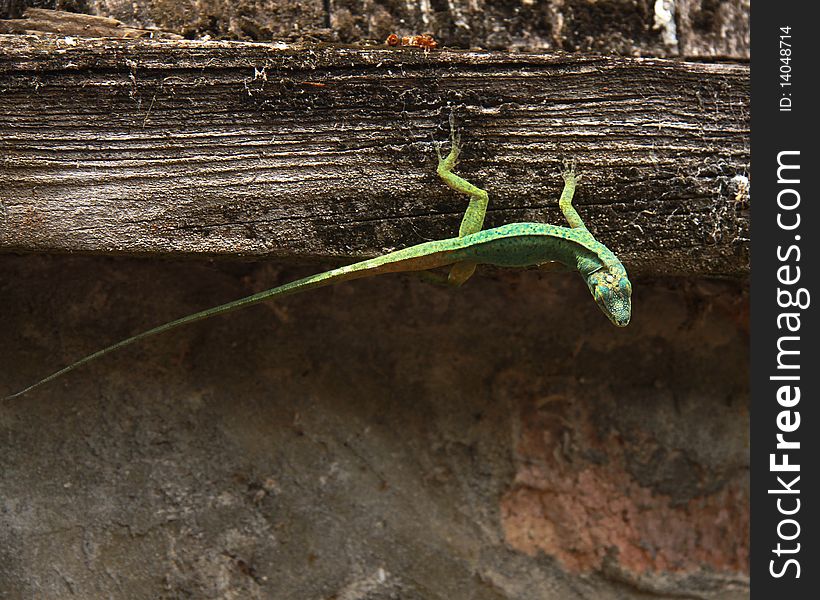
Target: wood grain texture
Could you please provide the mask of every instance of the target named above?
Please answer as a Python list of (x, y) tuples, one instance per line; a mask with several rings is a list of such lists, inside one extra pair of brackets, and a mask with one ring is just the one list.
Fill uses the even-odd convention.
[[(146, 37), (168, 39), (181, 39), (182, 35), (161, 31), (155, 28), (147, 29), (130, 27), (118, 20), (113, 18), (62, 11), (34, 8), (26, 8), (23, 18), (15, 19), (0, 19), (0, 34), (31, 34), (52, 33), (70, 36), (97, 37), (139, 38)], [(0, 10), (0, 18), (4, 11)]]
[(42, 38), (0, 35), (0, 251), (239, 256), (354, 260), (455, 233), (466, 202), (436, 181), (433, 139), (445, 140), (449, 107), (455, 107), (463, 134), (462, 174), (491, 192), (487, 227), (514, 221), (562, 222), (556, 201), (561, 188), (560, 159), (573, 157), (585, 175), (575, 203), (591, 230), (620, 256), (634, 275), (742, 275), (748, 272), (749, 66), (593, 56), (414, 50), (181, 41)]
[(354, 43), (385, 40), (389, 34), (408, 35), (431, 32), (441, 46), (494, 50), (591, 52), (632, 56), (717, 58), (748, 60), (750, 0), (499, 0), (458, 0), (414, 2), (399, 0), (165, 0), (0, 0), (0, 19), (17, 19), (24, 16), (26, 6), (78, 10), (104, 17), (112, 17), (138, 29), (161, 29), (191, 39), (226, 39), (248, 41), (288, 40), (292, 42), (308, 40), (332, 43)]

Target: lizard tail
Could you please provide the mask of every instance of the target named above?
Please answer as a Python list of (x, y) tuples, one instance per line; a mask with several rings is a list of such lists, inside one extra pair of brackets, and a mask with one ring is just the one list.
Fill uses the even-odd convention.
[(163, 333), (181, 326), (268, 300), (339, 282), (389, 271), (384, 269), (386, 256), (382, 256), (307, 277), (211, 308), (200, 311), (155, 327), (111, 345), (86, 356), (53, 373), (16, 393), (7, 396), (2, 400), (10, 400), (23, 395), (107, 354), (151, 336)]

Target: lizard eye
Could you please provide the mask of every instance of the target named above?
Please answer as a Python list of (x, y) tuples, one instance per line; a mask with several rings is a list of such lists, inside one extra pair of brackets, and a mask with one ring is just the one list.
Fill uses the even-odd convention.
[(612, 274), (608, 274), (605, 276), (605, 280), (609, 283), (613, 283), (614, 281), (614, 277)]

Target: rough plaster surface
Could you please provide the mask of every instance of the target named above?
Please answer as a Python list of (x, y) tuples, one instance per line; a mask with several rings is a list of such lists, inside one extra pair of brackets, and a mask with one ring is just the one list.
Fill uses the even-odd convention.
[[(636, 281), (634, 322), (624, 331), (609, 326), (576, 276), (530, 272), (481, 275), (456, 292), (401, 275), (345, 284), (206, 321), (122, 351), (27, 397), (0, 406), (0, 598), (155, 598), (490, 599), (744, 598), (748, 596), (747, 365), (746, 301), (743, 284), (705, 281)], [(0, 392), (8, 392), (104, 344), (151, 325), (319, 269), (252, 264), (6, 255), (0, 257)]]

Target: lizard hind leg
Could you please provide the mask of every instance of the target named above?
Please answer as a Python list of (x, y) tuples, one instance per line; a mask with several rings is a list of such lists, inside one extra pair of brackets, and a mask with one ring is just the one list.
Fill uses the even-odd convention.
[[(456, 130), (454, 114), (451, 113), (450, 121), (451, 137), (450, 135), (451, 147), (449, 154), (445, 158), (441, 157), (438, 145), (436, 148), (439, 160), (437, 169), (437, 173), (444, 183), (455, 191), (469, 196), (470, 200), (460, 225), (459, 232), (459, 238), (479, 232), (482, 229), (489, 201), (489, 194), (451, 171), (456, 164), (460, 149), (460, 137)], [(463, 261), (452, 266), (447, 280), (448, 285), (460, 286), (472, 276), (476, 269), (476, 263), (468, 261)]]
[(463, 262), (455, 263), (451, 268), (447, 280), (447, 284), (453, 286), (460, 286), (468, 280), (475, 272), (477, 264), (471, 261), (461, 261)]
[(448, 155), (443, 159), (439, 152), (439, 161), (437, 169), (437, 173), (444, 183), (455, 191), (469, 196), (470, 200), (459, 229), (459, 238), (475, 233), (482, 229), (489, 200), (488, 193), (452, 172), (457, 160), (460, 150), (460, 137), (456, 130), (454, 117), (451, 115), (450, 123), (451, 127), (451, 149)]
[(581, 175), (576, 172), (575, 167), (576, 167), (574, 159), (573, 161), (564, 161), (563, 166), (562, 175), (565, 183), (559, 201), (559, 206), (564, 216), (572, 228), (585, 228), (584, 223), (580, 216), (572, 205), (572, 201), (577, 184), (581, 180)]

